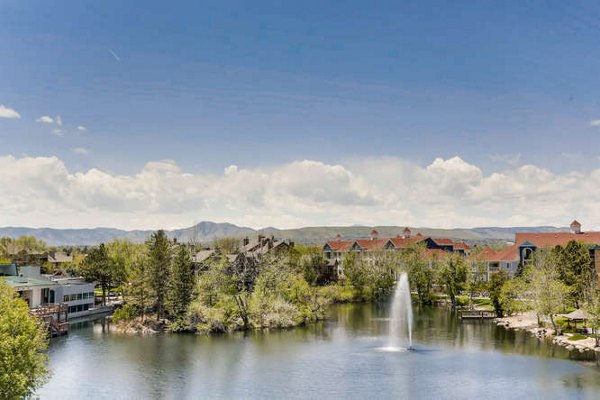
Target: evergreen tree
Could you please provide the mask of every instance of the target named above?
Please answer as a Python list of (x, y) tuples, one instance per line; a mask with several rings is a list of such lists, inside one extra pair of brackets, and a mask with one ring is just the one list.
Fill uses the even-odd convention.
[(85, 279), (89, 281), (94, 281), (102, 288), (102, 303), (106, 305), (106, 295), (111, 289), (120, 285), (125, 280), (125, 270), (118, 264), (114, 263), (108, 255), (107, 249), (103, 243), (98, 248), (92, 249), (81, 265), (81, 272)]
[(592, 259), (587, 245), (580, 241), (571, 240), (564, 247), (558, 246), (553, 250), (553, 256), (556, 258), (558, 271), (560, 280), (570, 288), (570, 298), (577, 308), (586, 300), (585, 298), (594, 284), (594, 276), (595, 272)]
[(154, 295), (154, 303), (153, 305), (157, 315), (157, 319), (162, 319), (165, 315), (165, 307), (167, 296), (170, 273), (171, 255), (171, 243), (163, 230), (159, 230), (152, 234), (147, 242), (148, 252), (148, 277), (149, 285)]
[(192, 298), (194, 285), (194, 276), (191, 258), (188, 249), (183, 245), (179, 245), (172, 266), (171, 276), (168, 295), (169, 299), (169, 307), (171, 316), (175, 319), (179, 319), (185, 316)]

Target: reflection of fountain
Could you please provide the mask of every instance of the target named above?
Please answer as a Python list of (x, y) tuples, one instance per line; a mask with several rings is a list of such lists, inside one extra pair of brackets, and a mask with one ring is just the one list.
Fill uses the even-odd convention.
[(400, 276), (395, 291), (391, 310), (389, 334), (389, 340), (388, 349), (393, 350), (412, 349), (412, 327), (413, 321), (411, 297), (407, 273), (403, 272)]

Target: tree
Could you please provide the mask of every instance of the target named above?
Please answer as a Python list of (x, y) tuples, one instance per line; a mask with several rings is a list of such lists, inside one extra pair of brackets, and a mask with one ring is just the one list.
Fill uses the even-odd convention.
[(232, 237), (224, 237), (215, 239), (215, 248), (219, 250), (224, 254), (233, 254), (238, 252), (240, 243), (239, 239)]
[(487, 275), (487, 270), (485, 262), (479, 260), (475, 260), (472, 264), (470, 268), (467, 269), (466, 287), (469, 297), (470, 302), (472, 303), (475, 296), (484, 292), (486, 288), (486, 284), (485, 279)]
[(47, 331), (42, 323), (30, 315), (26, 302), (16, 297), (13, 289), (0, 280), (0, 399), (18, 399), (30, 396), (46, 381), (49, 374), (47, 367), (47, 356), (45, 352), (47, 345)]
[(559, 261), (555, 252), (544, 249), (539, 249), (534, 255), (532, 267), (527, 270), (527, 277), (530, 282), (531, 292), (534, 308), (539, 316), (545, 316), (549, 318), (555, 331), (556, 331), (556, 324), (554, 315), (562, 311), (566, 308), (569, 295), (569, 288), (560, 279), (560, 274), (558, 264)]
[(131, 294), (129, 292), (131, 280), (130, 278), (135, 274), (134, 270), (138, 264), (137, 262), (140, 255), (146, 251), (145, 247), (141, 244), (137, 244), (127, 240), (119, 239), (114, 239), (106, 244), (107, 255), (116, 270), (120, 272), (123, 276), (120, 287), (124, 302), (127, 301), (127, 297)]
[(498, 317), (502, 317), (504, 313), (503, 305), (501, 301), (501, 297), (503, 285), (508, 281), (508, 275), (504, 271), (500, 271), (492, 274), (488, 283), (487, 288), (495, 312)]
[(148, 252), (148, 259), (149, 285), (154, 295), (154, 308), (156, 312), (158, 321), (165, 316), (165, 305), (167, 298), (168, 285), (170, 273), (171, 255), (171, 243), (163, 230), (159, 230), (153, 233), (147, 242)]
[(173, 262), (168, 295), (170, 312), (171, 316), (176, 319), (181, 319), (186, 313), (192, 298), (194, 286), (194, 275), (191, 258), (188, 249), (183, 245), (178, 245), (177, 253)]
[(584, 242), (571, 240), (564, 247), (558, 246), (553, 250), (553, 255), (556, 259), (559, 276), (559, 279), (566, 285), (570, 287), (570, 298), (578, 309), (581, 303), (586, 301), (585, 295), (591, 292), (589, 290), (594, 281), (594, 276), (595, 272), (592, 259), (589, 252), (588, 246)]
[(81, 272), (84, 278), (89, 281), (94, 281), (101, 287), (102, 293), (102, 304), (106, 306), (106, 295), (111, 289), (120, 285), (125, 280), (125, 270), (119, 265), (113, 262), (108, 255), (106, 247), (103, 243), (98, 248), (92, 249), (81, 265)]
[(131, 298), (138, 308), (143, 321), (145, 320), (146, 310), (150, 303), (151, 289), (150, 291), (149, 277), (148, 258), (146, 252), (137, 252), (134, 257), (128, 276), (128, 286), (130, 286), (128, 292)]
[(508, 315), (524, 312), (528, 309), (527, 304), (524, 299), (527, 289), (527, 283), (521, 278), (514, 278), (506, 281), (502, 286), (499, 295), (499, 303), (503, 312)]
[(457, 306), (456, 297), (461, 291), (466, 280), (467, 272), (467, 267), (464, 259), (465, 258), (457, 254), (450, 254), (442, 259), (440, 271), (439, 275), (440, 283), (444, 288), (451, 302), (453, 308)]
[(411, 288), (416, 290), (419, 301), (422, 305), (431, 301), (431, 293), (435, 279), (435, 270), (427, 259), (426, 254), (426, 249), (424, 244), (418, 244), (413, 247), (406, 250), (402, 256), (404, 267), (408, 275)]
[(586, 296), (587, 299), (585, 303), (583, 309), (587, 312), (588, 316), (588, 322), (592, 329), (592, 331), (595, 337), (595, 346), (600, 348), (600, 290), (595, 288), (589, 291), (591, 292)]

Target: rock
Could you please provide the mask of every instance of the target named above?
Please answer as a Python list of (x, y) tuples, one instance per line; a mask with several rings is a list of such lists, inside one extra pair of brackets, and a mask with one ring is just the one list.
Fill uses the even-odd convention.
[(572, 351), (576, 348), (572, 345), (569, 345), (565, 348), (569, 351)]

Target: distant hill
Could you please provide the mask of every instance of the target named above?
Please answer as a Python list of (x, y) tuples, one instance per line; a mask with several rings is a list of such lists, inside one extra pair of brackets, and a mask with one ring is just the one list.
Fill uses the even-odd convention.
[[(380, 236), (391, 236), (401, 235), (405, 226), (384, 226), (368, 227), (364, 226), (320, 227), (308, 227), (293, 229), (279, 229), (270, 227), (258, 230), (227, 223), (218, 223), (205, 221), (191, 227), (167, 231), (169, 236), (176, 238), (181, 242), (195, 241), (200, 243), (209, 244), (216, 238), (229, 236), (238, 237), (250, 236), (258, 234), (270, 235), (291, 240), (298, 243), (309, 244), (320, 244), (327, 240), (333, 239), (339, 233), (343, 239), (368, 238), (370, 231), (374, 228), (378, 231)], [(126, 239), (136, 242), (142, 242), (153, 232), (149, 230), (139, 230), (129, 231), (110, 228), (69, 229), (11, 227), (0, 228), (0, 236), (17, 237), (23, 235), (32, 235), (54, 246), (77, 245), (96, 245), (100, 243), (109, 241), (115, 238)], [(443, 229), (411, 227), (413, 234), (420, 233), (426, 236), (463, 240), (473, 243), (480, 243), (498, 241), (513, 241), (515, 232), (547, 232), (564, 231), (569, 229), (546, 226), (540, 227), (514, 227), (506, 228), (494, 227)]]

